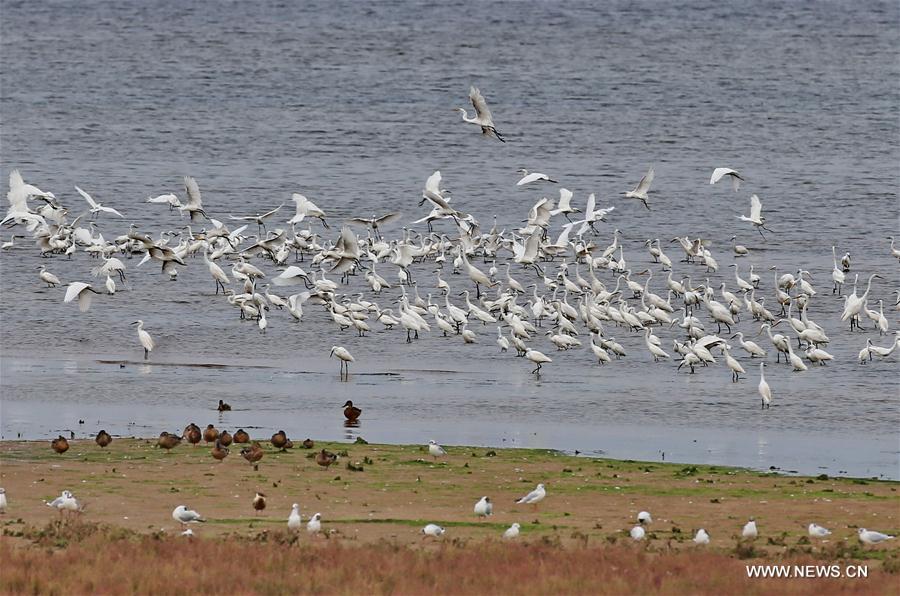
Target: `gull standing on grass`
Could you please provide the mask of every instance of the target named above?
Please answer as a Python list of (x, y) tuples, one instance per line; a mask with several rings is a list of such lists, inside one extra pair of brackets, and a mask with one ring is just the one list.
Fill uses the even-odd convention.
[(436, 538), (442, 536), (446, 530), (437, 524), (429, 523), (424, 527), (421, 531), (424, 536), (431, 536)]
[(630, 531), (630, 535), (632, 539), (636, 541), (640, 541), (644, 539), (646, 533), (643, 527), (639, 525), (633, 527)]
[(287, 523), (289, 530), (293, 531), (297, 531), (301, 528), (302, 524), (302, 518), (300, 513), (299, 504), (294, 503), (290, 514)]
[(307, 532), (312, 535), (317, 535), (321, 530), (321, 513), (316, 512), (312, 517), (307, 524)]
[(517, 500), (516, 501), (517, 504), (530, 504), (535, 506), (546, 497), (546, 492), (544, 484), (540, 482), (534, 490)]
[(742, 530), (742, 538), (754, 539), (758, 537), (758, 530), (754, 518), (750, 518), (750, 519), (744, 526)]
[(513, 523), (508, 529), (503, 532), (503, 538), (508, 540), (510, 539), (514, 539), (518, 537), (520, 533), (520, 523)]
[(474, 512), (476, 516), (481, 517), (486, 517), (492, 515), (492, 504), (490, 498), (484, 495), (474, 506)]
[(0, 488), (0, 514), (5, 513), (8, 505), (7, 502), (6, 492), (4, 488)]
[(874, 545), (885, 541), (894, 539), (894, 536), (885, 534), (875, 531), (870, 531), (864, 528), (859, 528), (858, 533), (858, 537), (861, 542), (868, 545)]
[(439, 457), (445, 456), (447, 454), (443, 447), (438, 444), (433, 440), (430, 440), (428, 446), (428, 452), (435, 460)]
[(704, 545), (709, 544), (710, 540), (709, 534), (704, 530), (706, 529), (700, 528), (697, 532), (693, 540), (695, 544)]
[(204, 522), (206, 521), (200, 514), (193, 510), (189, 510), (185, 505), (179, 505), (173, 510), (172, 515), (173, 519), (181, 524), (184, 529), (189, 523)]

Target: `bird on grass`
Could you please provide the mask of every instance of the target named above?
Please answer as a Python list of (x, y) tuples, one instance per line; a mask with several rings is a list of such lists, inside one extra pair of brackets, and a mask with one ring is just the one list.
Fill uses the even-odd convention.
[(97, 435), (95, 439), (96, 444), (102, 448), (106, 447), (112, 442), (112, 438), (106, 430), (100, 430)]
[(532, 504), (536, 509), (536, 505), (546, 497), (545, 485), (543, 483), (539, 483), (533, 491), (515, 501), (518, 504)]
[(69, 444), (67, 439), (61, 435), (59, 435), (58, 438), (52, 440), (51, 445), (52, 449), (58, 454), (62, 454), (66, 452), (69, 448)]
[(503, 532), (503, 538), (509, 540), (514, 539), (518, 537), (520, 533), (520, 523), (513, 523), (508, 529)]
[(444, 457), (447, 453), (444, 448), (433, 440), (430, 440), (428, 446), (428, 452), (435, 460), (439, 457)]
[(292, 505), (292, 509), (288, 519), (287, 525), (289, 530), (296, 532), (302, 527), (302, 518), (300, 512), (299, 504), (295, 503)]
[(326, 469), (336, 462), (338, 458), (337, 455), (324, 449), (322, 449), (318, 454), (317, 452), (315, 459), (317, 464), (322, 467)]
[(266, 497), (264, 493), (256, 492), (251, 504), (256, 511), (263, 511), (266, 507)]
[(420, 532), (426, 537), (430, 536), (436, 538), (441, 537), (445, 533), (445, 529), (437, 524), (429, 523)]
[(254, 470), (258, 472), (258, 463), (264, 457), (264, 452), (258, 442), (254, 442), (251, 446), (241, 450), (241, 456), (252, 465)]
[(474, 511), (475, 515), (482, 518), (492, 515), (492, 504), (490, 498), (484, 495), (474, 506)]
[(200, 515), (200, 514), (193, 510), (188, 509), (185, 505), (179, 505), (173, 510), (172, 515), (173, 519), (181, 524), (182, 529), (187, 529), (187, 524), (207, 521)]

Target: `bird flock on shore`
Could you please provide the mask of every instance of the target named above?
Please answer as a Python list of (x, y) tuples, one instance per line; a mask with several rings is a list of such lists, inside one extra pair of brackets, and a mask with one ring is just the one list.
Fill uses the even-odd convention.
[[(145, 200), (161, 209), (155, 221), (172, 220), (160, 231), (132, 219), (126, 234), (105, 236), (101, 230), (108, 218), (129, 221), (128, 206), (119, 200), (114, 209), (101, 190), (73, 186), (77, 196), (58, 195), (26, 182), (19, 170), (9, 172), (8, 209), (0, 225), (14, 234), (0, 248), (6, 254), (33, 246), (46, 261), (34, 278), (35, 286), (66, 287), (59, 298), (84, 312), (117, 297), (130, 276), (154, 266), (176, 287), (183, 270), (196, 270), (214, 284), (207, 295), (194, 297), (197, 302), (218, 300), (234, 309), (233, 325), (252, 322), (254, 331), (264, 335), (272, 324), (302, 326), (312, 308), (331, 328), (321, 347), (340, 362), (340, 379), (347, 380), (356, 358), (336, 339), (347, 333), (363, 338), (377, 331), (394, 332), (408, 344), (433, 338), (470, 344), (494, 343), (499, 351), (529, 360), (531, 373), (539, 377), (559, 357), (546, 354), (583, 350), (602, 367), (637, 355), (626, 350), (617, 336), (641, 337), (648, 361), (677, 361), (676, 371), (691, 374), (722, 363), (736, 384), (747, 376), (746, 363), (759, 359), (758, 400), (767, 411), (778, 393), (766, 380), (765, 366), (781, 365), (801, 374), (835, 359), (826, 347), (841, 328), (889, 337), (887, 345), (878, 345), (868, 336), (855, 359), (862, 365), (892, 356), (900, 344), (900, 332), (890, 332), (889, 312), (900, 310), (900, 300), (889, 300), (884, 279), (895, 279), (896, 272), (857, 272), (849, 252), (832, 247), (831, 290), (813, 287), (814, 276), (799, 263), (791, 272), (741, 270), (739, 260), (753, 250), (736, 242), (739, 234), (772, 235), (758, 194), (749, 196), (749, 215), (735, 213), (732, 246), (724, 249), (691, 232), (663, 241), (658, 237), (629, 243), (627, 231), (602, 229), (624, 208), (654, 211), (652, 166), (631, 190), (621, 189), (622, 204), (601, 206), (594, 192), (578, 200), (561, 177), (523, 169), (508, 181), (512, 192), (534, 191), (534, 201), (522, 211), (521, 226), (488, 228), (464, 208), (465, 198), (451, 195), (439, 170), (426, 175), (421, 194), (398, 205), (398, 212), (352, 217), (332, 229), (327, 211), (299, 192), (292, 192), (293, 212), (281, 214), (286, 202), (241, 214), (217, 213), (215, 197), (205, 202), (197, 179), (185, 175), (180, 196), (170, 191)], [(476, 115), (458, 109), (464, 121), (478, 126), (485, 137), (504, 142), (482, 93), (473, 86), (469, 96)], [(708, 184), (729, 180), (734, 194), (753, 183), (735, 169), (715, 166)], [(825, 296), (843, 299), (840, 321), (814, 321), (815, 307)], [(150, 359), (158, 344), (136, 308), (133, 320), (144, 359)], [(172, 514), (182, 525), (202, 520), (201, 515), (181, 505)], [(398, 236), (384, 236), (390, 226), (404, 220), (417, 204), (422, 216), (407, 222)], [(734, 281), (710, 282), (730, 254)], [(66, 492), (50, 505), (62, 511), (73, 508), (71, 493)], [(542, 484), (518, 503), (537, 504), (546, 494)], [(475, 507), (476, 516), (491, 515), (492, 503), (484, 496)], [(306, 527), (313, 534), (321, 529), (321, 515), (315, 514)], [(422, 530), (426, 536), (440, 536), (444, 529), (432, 523)], [(96, 264), (88, 269), (74, 256), (87, 253)], [(181, 437), (163, 432), (159, 444), (180, 442)], [(227, 446), (216, 438), (213, 456), (227, 454)], [(639, 520), (631, 535), (641, 540), (646, 521)], [(439, 458), (446, 452), (432, 441), (428, 453)], [(660, 333), (677, 327), (677, 336), (664, 343)], [(297, 529), (300, 515), (295, 505), (288, 524)], [(900, 261), (892, 237), (884, 251)], [(860, 529), (860, 540), (879, 541), (875, 534)], [(255, 465), (252, 443), (241, 455)], [(378, 366), (376, 353), (364, 357), (369, 367)], [(708, 534), (700, 529), (694, 541), (708, 541)], [(505, 531), (508, 538), (518, 534), (518, 524)], [(677, 256), (665, 253), (674, 244)]]

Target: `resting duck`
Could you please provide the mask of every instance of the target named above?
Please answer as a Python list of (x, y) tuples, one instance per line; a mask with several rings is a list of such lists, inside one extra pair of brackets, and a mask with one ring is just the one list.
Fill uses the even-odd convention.
[(258, 462), (262, 459), (264, 452), (258, 442), (254, 442), (251, 447), (243, 448), (240, 455), (247, 461), (253, 465), (254, 470), (258, 470)]
[(69, 444), (67, 440), (60, 434), (56, 439), (52, 440), (51, 445), (52, 449), (58, 454), (62, 454), (66, 452), (69, 448)]
[(306, 449), (310, 449), (314, 448), (315, 444), (313, 440), (309, 438), (308, 438), (303, 441), (302, 446)]
[(217, 411), (221, 412), (226, 411), (230, 411), (232, 410), (231, 406), (220, 399), (218, 403)]
[(218, 437), (219, 433), (215, 428), (213, 424), (209, 424), (203, 433), (203, 438), (206, 443), (212, 443), (216, 441)]
[(202, 433), (199, 427), (192, 423), (185, 428), (183, 436), (190, 444), (195, 445), (199, 444), (202, 438)]
[(157, 446), (162, 448), (168, 451), (180, 444), (182, 438), (174, 434), (163, 431), (160, 435), (158, 441)]
[(100, 430), (95, 439), (96, 444), (102, 448), (107, 447), (112, 441), (111, 435), (104, 430)]
[(331, 465), (337, 461), (337, 455), (326, 450), (322, 449), (320, 453), (317, 454), (315, 459), (317, 464), (326, 468), (327, 469)]
[(240, 444), (249, 443), (250, 441), (250, 437), (248, 433), (242, 429), (239, 429), (234, 435), (233, 440), (234, 438), (234, 443)]
[(344, 414), (345, 418), (349, 421), (356, 421), (360, 416), (362, 412), (360, 408), (354, 406), (352, 401), (348, 400), (344, 405)]
[(277, 449), (284, 451), (286, 445), (288, 441), (286, 434), (283, 430), (280, 430), (271, 436), (271, 444)]
[(212, 457), (217, 460), (221, 462), (228, 456), (230, 451), (227, 447), (223, 446), (220, 439), (216, 439), (215, 444), (211, 452)]
[(218, 440), (222, 446), (229, 446), (233, 441), (232, 435), (226, 430), (219, 433)]

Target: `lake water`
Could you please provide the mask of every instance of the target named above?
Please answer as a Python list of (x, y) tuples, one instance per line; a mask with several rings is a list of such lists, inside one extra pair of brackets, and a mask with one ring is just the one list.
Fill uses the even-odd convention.
[[(484, 226), (518, 227), (535, 201), (556, 187), (515, 186), (518, 167), (548, 173), (574, 192), (577, 207), (594, 191), (600, 204), (617, 206), (594, 240), (602, 251), (620, 228), (629, 267), (654, 270), (651, 289), (663, 295), (664, 277), (643, 248), (645, 238), (660, 238), (673, 262), (683, 256), (674, 236), (707, 237), (721, 268), (709, 281), (734, 286), (730, 237), (735, 234), (753, 253), (739, 260), (743, 276), (751, 263), (763, 277), (759, 292), (773, 309), (772, 271), (810, 270), (817, 291), (808, 312), (829, 333), (834, 363), (796, 374), (771, 360), (766, 374), (776, 396), (771, 411), (759, 411), (757, 364), (741, 356), (749, 378), (733, 385), (724, 366), (677, 373), (673, 362), (653, 363), (639, 335), (605, 326), (630, 353), (627, 358), (599, 368), (587, 347), (559, 354), (543, 335), (532, 344), (555, 359), (536, 380), (527, 361), (497, 351), (494, 326), (470, 325), (480, 336), (475, 346), (433, 332), (408, 345), (401, 330), (375, 332), (364, 338), (337, 329), (323, 309), (309, 304), (302, 324), (273, 308), (265, 336), (218, 296), (201, 258), (193, 259), (173, 283), (153, 264), (127, 260), (129, 283), (114, 296), (98, 296), (87, 314), (61, 301), (65, 290), (42, 288), (36, 270), (42, 263), (65, 281), (88, 281), (94, 261), (84, 254), (42, 260), (28, 238), (0, 254), (3, 298), (0, 357), (2, 437), (46, 438), (69, 429), (84, 437), (103, 427), (113, 433), (146, 436), (182, 429), (187, 422), (249, 428), (262, 438), (283, 427), (293, 439), (361, 437), (371, 441), (547, 447), (627, 458), (722, 464), (900, 478), (900, 357), (861, 366), (854, 359), (868, 337), (885, 346), (891, 338), (849, 330), (839, 319), (843, 302), (831, 294), (831, 246), (853, 255), (851, 275), (878, 272), (869, 301), (883, 300), (892, 331), (900, 326), (894, 304), (900, 278), (885, 237), (898, 233), (899, 116), (898, 3), (633, 2), (357, 3), (321, 2), (5, 2), (0, 24), (2, 103), (2, 176), (19, 167), (28, 181), (53, 192), (76, 214), (85, 206), (72, 187), (77, 184), (127, 218), (101, 217), (97, 227), (107, 239), (126, 232), (132, 220), (153, 235), (188, 223), (144, 198), (167, 192), (183, 193), (181, 175), (196, 176), (208, 211), (220, 220), (286, 205), (269, 226), (286, 226), (292, 192), (302, 192), (327, 211), (333, 225), (348, 217), (400, 211), (404, 219), (384, 230), (390, 238), (429, 210), (417, 205), (426, 176), (439, 168), (458, 208), (474, 214)], [(450, 109), (465, 105), (469, 84), (482, 88), (508, 144), (483, 139)], [(649, 211), (620, 198), (652, 164), (656, 172)], [(735, 215), (749, 212), (749, 193), (759, 194), (769, 226), (768, 243)], [(739, 193), (707, 182), (714, 166), (737, 167), (747, 180)], [(329, 347), (343, 344), (356, 356), (349, 381), (340, 383)], [(145, 365), (131, 321), (142, 318), (159, 345)], [(364, 408), (361, 428), (345, 429), (340, 408), (347, 398)], [(437, 292), (431, 263), (412, 267), (422, 295)], [(703, 266), (675, 262), (675, 275), (706, 281)], [(455, 304), (470, 281), (445, 269)], [(236, 409), (220, 417), (213, 408), (221, 396)], [(677, 329), (657, 331), (669, 353)], [(755, 335), (759, 326), (744, 317), (736, 330)], [(513, 269), (520, 281), (540, 283), (531, 272)], [(394, 282), (397, 268), (383, 263), (378, 271)], [(398, 296), (394, 289), (377, 299), (384, 307)], [(345, 292), (365, 291), (358, 275)]]

